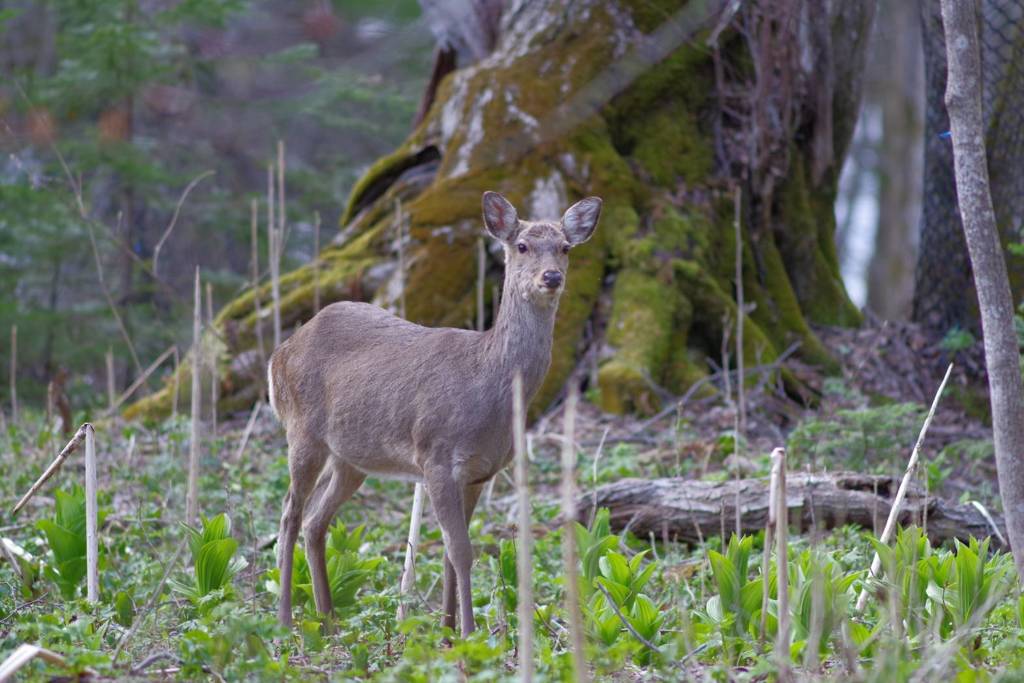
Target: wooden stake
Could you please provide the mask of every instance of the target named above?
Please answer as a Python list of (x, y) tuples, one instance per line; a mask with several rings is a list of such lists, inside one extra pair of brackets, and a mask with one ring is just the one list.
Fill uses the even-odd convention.
[[(931, 422), (945, 386), (951, 374), (954, 365), (950, 363), (943, 379), (939, 386), (911, 454), (904, 474), (894, 499), (884, 528), (879, 540), (883, 544), (889, 544), (894, 536), (897, 519), (911, 479), (916, 469), (919, 459), (919, 451)], [(869, 571), (869, 577), (876, 577), (881, 569), (881, 557), (875, 552)], [(855, 610), (860, 611), (864, 609), (868, 596), (868, 591), (865, 586), (858, 598)]]
[(321, 217), (319, 212), (314, 212), (314, 256), (312, 265), (313, 269), (314, 286), (313, 307), (313, 312), (314, 316), (319, 312), (321, 303), (320, 298), (320, 233)]
[(114, 360), (112, 348), (108, 347), (106, 354), (107, 389), (108, 397), (108, 411), (112, 413), (115, 410), (114, 405), (116, 398), (116, 386)]
[(172, 377), (172, 419), (176, 419), (178, 414), (179, 392), (180, 384), (179, 380), (180, 360), (180, 355), (176, 344), (173, 348), (174, 366), (174, 371)]
[(19, 416), (16, 381), (17, 371), (17, 325), (12, 325), (11, 332), (11, 342), (10, 371), (9, 375), (10, 381), (11, 419), (12, 424), (17, 425), (19, 421)]
[(742, 199), (741, 190), (738, 186), (735, 191), (734, 204), (734, 226), (736, 246), (735, 251), (735, 274), (737, 298), (737, 321), (736, 342), (737, 364), (737, 394), (739, 425), (739, 437), (745, 436), (746, 424), (744, 353), (744, 331), (745, 303), (743, 283), (743, 243), (741, 227), (741, 213)]
[(513, 380), (513, 401), (515, 472), (515, 480), (518, 504), (517, 559), (518, 580), (519, 662), (518, 666), (520, 679), (523, 683), (531, 683), (533, 679), (533, 622), (534, 604), (532, 586), (532, 531), (525, 433), (525, 409), (521, 374), (517, 371)]
[(420, 533), (424, 503), (424, 488), (422, 483), (415, 483), (414, 495), (403, 570), (400, 584), (399, 603), (397, 617), (400, 622), (406, 618), (406, 597), (411, 591), (415, 581), (415, 559), (420, 539)]
[(564, 436), (561, 461), (562, 471), (562, 548), (566, 594), (566, 609), (569, 619), (570, 641), (575, 673), (575, 680), (582, 683), (589, 681), (589, 670), (586, 664), (584, 645), (584, 634), (580, 604), (577, 561), (576, 534), (574, 526), (576, 519), (576, 482), (575, 477), (576, 453), (574, 437), (576, 412), (578, 400), (578, 387), (574, 381), (570, 385), (566, 403), (564, 421)]
[(209, 341), (207, 359), (210, 371), (211, 387), (211, 434), (215, 437), (217, 433), (217, 408), (219, 397), (219, 381), (218, 362), (215, 339), (213, 334), (214, 326), (212, 283), (208, 281), (205, 288), (206, 296), (207, 325), (211, 333), (208, 337)]
[(87, 573), (87, 599), (94, 603), (99, 601), (98, 552), (97, 485), (95, 431), (91, 424), (87, 423), (83, 427), (85, 431), (85, 494), (86, 516), (86, 551)]
[(186, 506), (186, 523), (191, 524), (198, 519), (198, 475), (200, 455), (200, 420), (201, 398), (201, 366), (202, 362), (201, 333), (202, 303), (201, 296), (200, 271), (198, 265), (195, 272), (194, 299), (192, 363), (190, 452)]
[(279, 237), (279, 245), (284, 243), (283, 237), (286, 229), (285, 185), (285, 146), (283, 140), (278, 140), (277, 145), (277, 198), (279, 214), (277, 225), (277, 229)]

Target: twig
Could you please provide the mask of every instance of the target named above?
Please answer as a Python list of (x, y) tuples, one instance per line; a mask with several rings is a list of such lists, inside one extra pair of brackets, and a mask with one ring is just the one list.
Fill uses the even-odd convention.
[(980, 501), (971, 501), (971, 505), (977, 509), (989, 525), (1003, 547), (1007, 547), (1009, 545), (986, 507)]
[(584, 647), (584, 635), (580, 603), (577, 562), (576, 536), (574, 528), (576, 513), (576, 483), (575, 479), (576, 451), (574, 444), (576, 409), (578, 398), (578, 385), (574, 382), (569, 386), (564, 415), (564, 437), (561, 457), (562, 473), (562, 516), (563, 520), (562, 543), (566, 605), (569, 623), (571, 650), (575, 673), (575, 681), (585, 683), (589, 680), (589, 670), (586, 663)]
[(415, 558), (420, 539), (420, 534), (424, 502), (424, 485), (420, 482), (416, 482), (414, 490), (414, 495), (403, 570), (400, 583), (398, 612), (397, 617), (399, 621), (404, 620), (406, 615), (406, 604), (405, 597), (412, 590), (415, 580)]
[[(206, 354), (210, 372), (211, 386), (211, 433), (216, 439), (217, 429), (217, 413), (219, 376), (217, 363), (216, 341), (211, 333), (209, 337), (210, 342), (207, 349), (208, 354)], [(214, 331), (213, 299), (212, 282), (206, 281), (206, 298), (207, 324), (209, 330)]]
[(114, 358), (112, 348), (108, 347), (105, 359), (106, 363), (107, 381), (108, 405), (108, 412), (111, 413), (115, 410), (116, 392)]
[(91, 222), (86, 221), (91, 246), (97, 271), (98, 279), (101, 289), (118, 326), (120, 332), (126, 343), (137, 373), (142, 374), (143, 370), (133, 343), (128, 333), (127, 329), (107, 286), (100, 256)]
[(177, 203), (171, 219), (167, 227), (155, 246), (153, 250), (152, 267), (152, 271), (154, 278), (158, 278), (158, 263), (160, 252), (164, 244), (171, 234), (175, 226), (182, 207), (188, 195), (197, 184), (207, 177), (215, 174), (214, 170), (206, 170), (195, 178), (186, 186)]
[(200, 270), (197, 265), (195, 273), (194, 294), (193, 336), (191, 398), (191, 421), (190, 450), (185, 519), (187, 523), (194, 523), (197, 517), (198, 507), (198, 474), (200, 454), (200, 442), (201, 374), (202, 353), (201, 346), (201, 301)]
[(178, 410), (180, 382), (179, 380), (180, 362), (180, 355), (176, 344), (173, 348), (174, 365), (174, 369), (172, 377), (172, 418), (176, 418)]
[(81, 444), (84, 440), (86, 435), (86, 429), (89, 425), (85, 422), (76, 432), (72, 438), (59, 453), (56, 458), (13, 508), (11, 515), (16, 515), (24, 506), (28, 501), (60, 468), (69, 455), (75, 451)]
[[(920, 449), (936, 410), (943, 391), (953, 368), (953, 363), (950, 363), (943, 379), (939, 386), (911, 454), (904, 474), (894, 499), (884, 528), (879, 540), (883, 544), (888, 544), (894, 535), (897, 519), (910, 482), (918, 463)], [(881, 567), (881, 557), (875, 552), (869, 571), (869, 577), (877, 577)], [(856, 611), (863, 611), (869, 594), (866, 584), (856, 602)]]
[(406, 271), (404, 245), (404, 218), (401, 200), (396, 200), (395, 211), (395, 228), (397, 235), (397, 244), (398, 266), (397, 273), (398, 281), (399, 297), (398, 308), (400, 317), (406, 318), (406, 307), (405, 284)]
[(741, 227), (741, 191), (738, 186), (735, 191), (734, 208), (734, 228), (736, 244), (735, 255), (735, 270), (737, 301), (736, 341), (737, 367), (737, 393), (739, 428), (739, 437), (744, 437), (746, 429), (746, 420), (744, 354), (744, 318), (746, 314), (743, 281), (743, 241)]
[(177, 353), (177, 346), (172, 346), (167, 349), (151, 363), (133, 383), (115, 400), (113, 400), (109, 408), (105, 411), (104, 415), (111, 415), (132, 395), (167, 358)]
[(251, 283), (255, 312), (255, 329), (261, 369), (266, 367), (267, 361), (264, 343), (259, 287), (259, 266), (258, 213), (258, 199), (252, 199), (250, 204), (251, 254)]
[(0, 618), (0, 624), (4, 624), (10, 621), (18, 613), (26, 609), (42, 602), (49, 596), (48, 591), (44, 591), (41, 595), (29, 601), (23, 603), (17, 606), (1, 620)]
[(86, 552), (87, 574), (87, 599), (94, 603), (99, 601), (98, 552), (97, 485), (95, 431), (91, 424), (87, 423), (82, 426), (85, 431), (85, 494), (86, 516)]
[(605, 441), (610, 430), (610, 427), (606, 427), (602, 434), (596, 449), (594, 459), (592, 466), (592, 488), (593, 502), (589, 525), (593, 525), (597, 512), (598, 476), (598, 465)]
[(623, 614), (614, 599), (601, 583), (594, 584), (599, 588), (606, 597), (607, 602), (617, 616), (630, 633), (639, 641), (649, 649), (656, 653), (661, 654), (660, 648), (647, 639), (638, 632)]
[(517, 551), (519, 640), (518, 645), (520, 682), (531, 683), (533, 676), (533, 621), (534, 603), (532, 585), (532, 546), (528, 467), (525, 438), (525, 409), (521, 374), (517, 371), (513, 380), (513, 415), (515, 466), (515, 479), (518, 504), (518, 546)]
[(150, 655), (137, 665), (133, 666), (129, 671), (129, 675), (136, 676), (142, 673), (155, 663), (164, 660), (169, 660), (181, 665), (181, 660), (177, 656), (167, 651), (163, 651)]
[(149, 615), (157, 601), (171, 572), (176, 566), (179, 558), (187, 545), (187, 541), (183, 538), (171, 559), (167, 564), (164, 573), (143, 609), (137, 616), (130, 629), (120, 639), (111, 658), (111, 663), (116, 664), (118, 657), (128, 643), (132, 639)]

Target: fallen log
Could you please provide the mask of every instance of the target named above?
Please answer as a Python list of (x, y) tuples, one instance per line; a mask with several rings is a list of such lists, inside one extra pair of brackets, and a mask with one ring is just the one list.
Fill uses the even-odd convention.
[[(606, 485), (580, 496), (577, 509), (579, 520), (589, 520), (593, 506), (609, 508), (612, 527), (617, 530), (628, 529), (643, 538), (652, 533), (657, 537), (693, 543), (705, 538), (734, 532), (737, 518), (743, 533), (752, 534), (765, 528), (769, 512), (769, 479), (744, 479), (715, 482), (665, 478), (661, 479), (626, 479)], [(843, 472), (839, 473), (791, 473), (787, 478), (786, 502), (791, 526), (804, 531), (811, 528), (828, 529), (850, 524), (878, 531), (884, 523), (899, 483), (899, 478)], [(977, 507), (947, 501), (926, 495), (922, 487), (911, 484), (897, 521), (902, 526), (916, 524), (927, 528), (928, 537), (934, 543), (957, 539), (992, 537), (992, 548), (1006, 549), (998, 536), (1005, 538), (1005, 525), (1001, 515), (991, 514), (991, 523)], [(994, 534), (993, 523), (1000, 533)]]

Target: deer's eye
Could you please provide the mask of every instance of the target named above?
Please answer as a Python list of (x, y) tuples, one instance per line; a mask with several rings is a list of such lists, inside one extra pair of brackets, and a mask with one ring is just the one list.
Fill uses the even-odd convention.
[(519, 252), (520, 253), (526, 253), (528, 250), (527, 244), (521, 242), (516, 245)]
[(562, 249), (562, 253), (564, 254), (568, 254), (570, 250), (570, 245), (568, 244), (563, 244)]

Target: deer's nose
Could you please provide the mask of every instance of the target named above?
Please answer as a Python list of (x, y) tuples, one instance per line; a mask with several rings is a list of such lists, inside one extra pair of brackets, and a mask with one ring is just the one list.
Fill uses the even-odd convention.
[(562, 284), (563, 278), (562, 273), (556, 270), (548, 270), (543, 273), (542, 278), (544, 285), (551, 289), (556, 289)]

